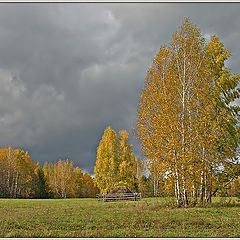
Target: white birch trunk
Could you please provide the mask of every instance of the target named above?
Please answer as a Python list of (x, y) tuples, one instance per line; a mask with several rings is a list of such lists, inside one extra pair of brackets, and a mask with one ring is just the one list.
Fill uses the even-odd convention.
[(205, 191), (204, 190), (206, 186), (205, 185), (205, 176), (206, 172), (205, 165), (205, 149), (206, 148), (202, 147), (202, 167), (200, 181), (200, 203), (203, 204), (204, 202), (204, 195)]
[(15, 179), (14, 193), (14, 196), (12, 197), (17, 198), (17, 194), (18, 184), (19, 174), (18, 171)]
[(175, 166), (175, 180), (176, 190), (175, 194), (176, 192), (176, 197), (177, 207), (181, 207), (182, 203), (181, 192), (180, 187), (179, 172), (177, 168), (177, 166)]
[(183, 199), (184, 207), (187, 207), (188, 205), (187, 189), (186, 188), (186, 176), (185, 178), (186, 172), (185, 168), (182, 164), (182, 173), (183, 171), (182, 176), (182, 185), (183, 195)]

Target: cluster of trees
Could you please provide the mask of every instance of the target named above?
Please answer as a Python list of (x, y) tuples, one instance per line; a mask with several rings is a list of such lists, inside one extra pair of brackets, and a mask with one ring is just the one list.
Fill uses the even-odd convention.
[(37, 177), (35, 173), (35, 163), (30, 157), (28, 153), (23, 151), (19, 149), (14, 149), (10, 148), (4, 148), (0, 149), (0, 197), (17, 198), (21, 197), (24, 198), (32, 197), (36, 191), (35, 187), (37, 182)]
[[(70, 198), (91, 197), (95, 197), (99, 190), (95, 185), (92, 177), (87, 172), (83, 173), (81, 169), (73, 166), (73, 162), (66, 160), (67, 161), (61, 160), (55, 163), (45, 163), (42, 170), (46, 180), (45, 188), (47, 191), (42, 190), (55, 198)], [(44, 186), (44, 184), (41, 185)]]
[(135, 157), (133, 152), (132, 147), (128, 142), (129, 138), (129, 133), (125, 130), (120, 131), (118, 135), (109, 125), (105, 130), (101, 140), (97, 149), (96, 165), (94, 169), (95, 175), (95, 180), (98, 187), (101, 193), (107, 193), (113, 188), (117, 186), (126, 186), (133, 191), (139, 191), (139, 188), (141, 188), (141, 182), (144, 170), (144, 165), (143, 161)]
[(211, 203), (211, 197), (220, 189), (232, 183), (240, 174), (239, 163), (237, 151), (239, 143), (239, 126), (237, 125), (239, 116), (239, 105), (235, 104), (240, 94), (240, 90), (238, 86), (240, 74), (231, 74), (229, 69), (224, 65), (230, 54), (216, 36), (212, 36), (208, 44), (201, 35), (199, 29), (192, 24), (189, 19), (185, 19), (179, 31), (173, 34), (171, 44), (161, 47), (148, 71), (144, 87), (140, 99), (137, 120), (137, 135), (141, 142), (143, 154), (149, 159), (150, 170), (154, 179), (172, 179), (172, 186), (174, 186), (177, 206), (187, 207), (190, 199), (193, 206), (197, 204)]
[(8, 148), (0, 148), (0, 197), (5, 198), (60, 198), (83, 197), (95, 197), (99, 190), (94, 183), (94, 179), (86, 171), (85, 173), (78, 167), (74, 167), (73, 162), (66, 160), (60, 160), (55, 163), (45, 163), (43, 167), (33, 161), (27, 152), (20, 149)]

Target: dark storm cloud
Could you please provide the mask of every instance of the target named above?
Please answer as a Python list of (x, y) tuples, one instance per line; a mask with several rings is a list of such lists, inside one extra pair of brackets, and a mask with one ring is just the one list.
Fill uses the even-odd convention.
[[(240, 59), (240, 48), (238, 44), (240, 40), (239, 12), (240, 8), (240, 3), (223, 4), (217, 3), (115, 3), (88, 3), (60, 3), (56, 4), (44, 3), (7, 4), (1, 3), (0, 10), (0, 146), (10, 145), (23, 147), (28, 150), (35, 161), (55, 161), (59, 158), (67, 158), (72, 159), (84, 169), (92, 171), (95, 160), (96, 148), (105, 127), (110, 125), (117, 130), (126, 129), (131, 132), (134, 127), (139, 94), (144, 82), (146, 72), (154, 56), (162, 44), (168, 43), (173, 32), (177, 30), (184, 17), (190, 17), (206, 37), (214, 34), (218, 35), (225, 45), (233, 53), (229, 65), (234, 72), (238, 72)], [(140, 155), (140, 148), (133, 136), (130, 136), (136, 153)]]

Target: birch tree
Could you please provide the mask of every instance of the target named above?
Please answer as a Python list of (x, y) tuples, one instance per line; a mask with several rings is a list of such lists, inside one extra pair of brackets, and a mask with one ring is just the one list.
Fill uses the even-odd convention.
[(197, 196), (201, 197), (199, 202), (203, 203), (204, 195), (207, 202), (211, 202), (212, 188), (212, 180), (214, 173), (218, 166), (228, 159), (234, 156), (239, 142), (239, 138), (236, 124), (239, 111), (239, 107), (230, 105), (239, 95), (237, 84), (239, 80), (239, 75), (231, 75), (229, 70), (223, 66), (229, 54), (223, 47), (216, 37), (212, 37), (211, 41), (207, 44), (201, 35), (200, 30), (191, 23), (189, 19), (185, 19), (178, 32), (173, 34), (171, 44), (161, 47), (148, 72), (143, 90), (140, 98), (137, 119), (137, 133), (141, 143), (142, 149), (146, 157), (162, 163), (174, 176), (176, 201), (178, 207), (183, 206), (188, 207), (190, 195), (193, 200), (193, 205), (197, 205)]
[(135, 157), (133, 152), (132, 147), (128, 142), (129, 136), (128, 132), (125, 130), (123, 130), (119, 132), (118, 140), (119, 138), (118, 147), (119, 147), (118, 152), (119, 164), (118, 169), (118, 175), (119, 179), (117, 184), (120, 185), (124, 185), (128, 187), (129, 189), (133, 190), (134, 188), (135, 176), (136, 178), (135, 169)]
[(104, 132), (101, 140), (97, 149), (97, 153), (96, 164), (94, 170), (96, 176), (95, 180), (97, 185), (100, 189), (101, 193), (106, 193), (111, 190), (118, 181), (118, 167), (119, 163), (118, 152), (118, 140), (116, 132), (110, 127), (107, 127)]

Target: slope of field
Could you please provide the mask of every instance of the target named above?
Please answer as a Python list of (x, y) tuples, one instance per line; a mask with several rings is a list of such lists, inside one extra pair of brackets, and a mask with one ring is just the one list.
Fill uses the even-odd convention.
[(158, 198), (156, 199), (143, 199), (137, 202), (99, 202), (95, 199), (70, 199), (52, 200), (48, 199), (44, 200), (4, 199), (0, 199), (0, 237), (240, 237), (240, 208), (237, 204), (221, 207), (216, 204), (214, 208), (197, 208), (179, 209), (172, 207), (172, 200), (165, 198)]

